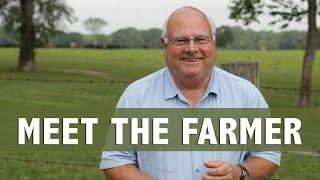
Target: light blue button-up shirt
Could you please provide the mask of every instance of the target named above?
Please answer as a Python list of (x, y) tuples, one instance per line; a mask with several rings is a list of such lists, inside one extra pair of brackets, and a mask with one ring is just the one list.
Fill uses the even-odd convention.
[[(207, 169), (203, 164), (204, 161), (213, 160), (222, 160), (232, 164), (237, 164), (241, 163), (247, 158), (251, 156), (256, 156), (264, 158), (273, 162), (280, 166), (280, 152), (276, 151), (249, 152), (247, 151), (136, 151), (104, 151), (102, 154), (100, 168), (105, 169), (119, 166), (127, 164), (136, 164), (142, 172), (156, 179), (163, 180), (173, 179), (177, 180), (199, 179), (206, 173)], [(137, 81), (128, 86), (121, 97), (117, 105), (118, 108), (191, 108), (191, 106), (176, 85), (170, 72), (166, 67)], [(204, 94), (196, 106), (198, 108), (267, 108), (268, 106), (262, 95), (256, 87), (248, 81), (237, 76), (231, 74), (216, 67), (212, 68), (212, 74)]]

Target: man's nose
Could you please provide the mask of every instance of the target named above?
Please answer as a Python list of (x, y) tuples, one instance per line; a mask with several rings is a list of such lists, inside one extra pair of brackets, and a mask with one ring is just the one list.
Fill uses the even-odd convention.
[(193, 39), (190, 39), (190, 40), (185, 49), (186, 52), (195, 52), (199, 50), (198, 46), (197, 45)]

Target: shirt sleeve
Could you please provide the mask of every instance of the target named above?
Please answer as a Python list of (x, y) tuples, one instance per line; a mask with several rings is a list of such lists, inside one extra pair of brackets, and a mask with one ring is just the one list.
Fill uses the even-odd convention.
[(100, 169), (106, 169), (120, 166), (128, 164), (137, 164), (137, 161), (136, 152), (132, 151), (103, 151), (102, 154), (100, 166)]
[(266, 101), (260, 91), (252, 84), (249, 84), (252, 86), (249, 86), (247, 93), (246, 108), (269, 108), (269, 107)]
[(245, 159), (246, 159), (253, 156), (260, 157), (270, 161), (274, 163), (279, 166), (280, 166), (281, 152), (279, 151), (259, 151), (261, 152), (255, 151), (250, 151), (246, 153)]
[[(274, 163), (279, 166), (280, 166), (281, 156), (281, 152), (279, 151), (250, 151), (246, 153), (245, 159), (253, 156), (260, 157), (268, 160)], [(263, 96), (258, 89), (254, 87), (254, 88), (250, 90), (254, 91), (252, 92), (250, 97), (248, 98), (249, 100), (247, 104), (247, 107), (250, 108), (269, 108), (269, 107)]]
[[(137, 156), (135, 151), (103, 151), (102, 154), (101, 158), (100, 169), (106, 169), (120, 166), (128, 164), (137, 164)], [(137, 107), (137, 102), (134, 95), (130, 95), (130, 91), (128, 91), (129, 86), (124, 92), (120, 98), (117, 104), (117, 108), (133, 108)]]

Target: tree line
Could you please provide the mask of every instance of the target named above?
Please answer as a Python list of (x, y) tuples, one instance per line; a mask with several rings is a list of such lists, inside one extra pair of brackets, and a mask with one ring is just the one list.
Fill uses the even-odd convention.
[[(109, 35), (100, 34), (92, 35), (84, 34), (77, 32), (64, 33), (64, 32), (49, 38), (49, 42), (45, 43), (42, 41), (36, 41), (36, 47), (72, 47), (95, 48), (147, 48), (161, 48), (160, 37), (162, 29), (154, 28), (146, 30), (139, 30), (130, 26), (129, 28), (121, 29)], [(253, 49), (258, 50), (281, 49), (304, 49), (306, 46), (306, 32), (293, 30), (289, 31), (276, 32), (270, 31), (256, 31), (249, 29), (244, 29), (238, 26), (234, 27), (226, 26), (217, 27), (217, 46), (221, 48), (234, 49)], [(2, 28), (0, 28), (0, 47), (19, 47), (19, 41), (15, 35), (7, 32)], [(320, 43), (318, 43), (318, 49), (320, 49)]]

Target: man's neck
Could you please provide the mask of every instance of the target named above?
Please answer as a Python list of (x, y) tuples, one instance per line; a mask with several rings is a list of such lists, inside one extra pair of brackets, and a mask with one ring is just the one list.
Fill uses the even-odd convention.
[(207, 73), (206, 76), (202, 77), (189, 77), (175, 78), (174, 76), (174, 80), (178, 87), (181, 91), (184, 96), (188, 101), (192, 107), (196, 107), (197, 104), (201, 98), (203, 96), (208, 84), (212, 73), (210, 72), (211, 73)]

